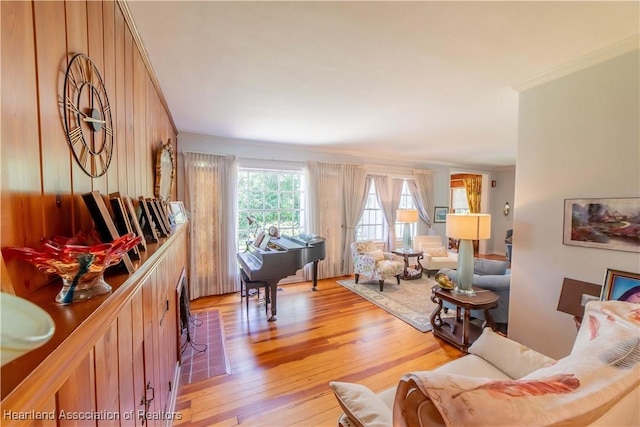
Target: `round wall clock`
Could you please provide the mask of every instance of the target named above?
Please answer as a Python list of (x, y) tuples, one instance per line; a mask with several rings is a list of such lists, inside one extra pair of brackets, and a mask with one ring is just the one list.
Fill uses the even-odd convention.
[(79, 53), (73, 56), (68, 65), (65, 76), (64, 84), (63, 105), (64, 125), (67, 141), (79, 166), (91, 177), (99, 177), (106, 173), (112, 159), (113, 147), (113, 130), (111, 113), (105, 85), (96, 66), (87, 55)]

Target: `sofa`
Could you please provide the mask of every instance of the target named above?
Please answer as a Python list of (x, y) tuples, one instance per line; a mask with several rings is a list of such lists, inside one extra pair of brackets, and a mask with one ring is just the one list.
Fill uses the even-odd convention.
[(335, 381), (329, 384), (344, 413), (338, 418), (338, 425), (343, 427), (362, 426), (376, 427), (391, 426), (448, 426), (453, 425), (476, 426), (533, 426), (552, 425), (575, 426), (640, 426), (640, 412), (637, 405), (640, 400), (640, 354), (638, 347), (640, 320), (640, 304), (617, 301), (592, 301), (586, 304), (585, 320), (580, 327), (571, 354), (559, 360), (554, 360), (486, 328), (469, 349), (469, 354), (449, 362), (434, 370), (406, 373), (396, 386), (377, 394), (364, 385)]
[[(503, 330), (508, 322), (509, 308), (509, 300), (511, 273), (510, 274), (509, 262), (496, 260), (482, 259), (475, 258), (474, 261), (474, 273), (472, 283), (475, 286), (495, 292), (499, 296), (498, 307), (489, 311), (495, 323)], [(457, 271), (450, 269), (441, 269), (438, 273), (443, 273), (449, 277), (452, 281), (456, 282), (457, 278)], [(475, 310), (471, 312), (471, 316), (480, 319), (484, 319), (484, 314), (482, 310)], [(444, 308), (455, 308), (455, 306), (444, 304)]]
[(455, 269), (457, 266), (457, 254), (449, 251), (447, 249), (444, 245), (440, 236), (436, 235), (420, 235), (414, 237), (413, 244), (413, 249), (423, 251), (424, 255), (424, 258), (422, 262), (423, 270), (426, 270), (428, 278), (432, 274), (443, 268)]

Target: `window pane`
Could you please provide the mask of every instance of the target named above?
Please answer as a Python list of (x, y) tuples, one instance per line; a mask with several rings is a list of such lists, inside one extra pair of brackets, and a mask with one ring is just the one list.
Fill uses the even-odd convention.
[[(302, 172), (268, 170), (240, 169), (238, 173), (238, 248), (244, 248), (246, 240), (251, 239), (255, 236), (257, 223), (258, 231), (267, 229), (272, 225), (278, 227), (281, 234), (292, 235), (297, 235), (304, 231), (302, 222), (303, 214), (304, 187), (303, 182), (304, 176)], [(256, 224), (250, 226), (247, 219), (248, 215), (255, 220)]]

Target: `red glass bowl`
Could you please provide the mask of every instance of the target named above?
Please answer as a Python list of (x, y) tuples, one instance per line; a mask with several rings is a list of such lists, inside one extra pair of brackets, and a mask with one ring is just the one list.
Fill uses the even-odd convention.
[[(46, 274), (58, 274), (63, 279), (63, 287), (56, 297), (56, 302), (65, 303), (87, 299), (110, 292), (112, 287), (104, 281), (104, 271), (111, 266), (118, 264), (121, 260), (124, 254), (134, 247), (140, 242), (141, 238), (133, 233), (129, 233), (109, 243), (97, 242), (84, 234), (73, 237), (55, 237), (51, 239), (41, 238), (41, 250), (26, 247), (18, 248), (7, 248), (4, 252), (9, 256), (16, 256), (30, 263)], [(93, 261), (88, 267), (87, 271), (79, 274), (80, 268), (79, 257), (89, 255), (93, 255)], [(67, 297), (75, 279), (77, 282), (72, 291), (72, 297)]]

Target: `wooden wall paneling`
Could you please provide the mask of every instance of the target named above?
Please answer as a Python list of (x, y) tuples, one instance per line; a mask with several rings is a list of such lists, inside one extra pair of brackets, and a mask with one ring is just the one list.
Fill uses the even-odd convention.
[(115, 14), (115, 97), (114, 114), (115, 150), (117, 173), (117, 187), (122, 195), (132, 196), (128, 190), (127, 169), (127, 149), (126, 132), (125, 91), (125, 22), (119, 7), (115, 7)]
[[(0, 246), (37, 246), (44, 232), (40, 169), (41, 165), (38, 125), (38, 113), (33, 15), (32, 2), (3, 2), (1, 17), (1, 57), (0, 80), (2, 89), (1, 94), (1, 121), (0, 196), (1, 221)], [(7, 270), (14, 279), (13, 283), (15, 294), (23, 296), (45, 280), (46, 276), (16, 259), (5, 259)]]
[[(58, 405), (58, 413), (69, 414), (61, 418), (59, 415), (58, 424), (61, 427), (83, 427), (96, 426), (96, 420), (76, 420), (72, 419), (74, 414), (89, 412), (93, 412), (96, 410), (95, 391), (95, 376), (93, 352), (86, 354), (78, 366), (58, 391), (57, 395)], [(84, 355), (78, 355), (79, 358)]]
[(165, 373), (173, 372), (168, 364), (168, 356), (172, 356), (176, 353), (171, 353), (170, 347), (167, 341), (167, 327), (168, 319), (171, 315), (167, 282), (172, 280), (169, 273), (170, 265), (173, 261), (170, 250), (157, 270), (156, 277), (156, 286), (159, 296), (157, 299), (158, 313), (158, 354), (161, 366), (159, 370), (160, 380), (160, 409), (165, 412), (167, 408), (167, 402), (170, 392), (169, 388), (172, 377), (168, 377)]
[(154, 271), (152, 275), (150, 284), (153, 288), (153, 305), (152, 314), (154, 321), (153, 340), (151, 354), (154, 359), (154, 383), (156, 401), (155, 406), (155, 411), (164, 411), (164, 396), (165, 387), (164, 380), (164, 367), (162, 353), (164, 351), (162, 339), (163, 325), (164, 324), (163, 317), (165, 307), (163, 290), (159, 283), (164, 272), (169, 258), (165, 255), (163, 260)]
[(115, 139), (114, 159), (117, 175), (116, 179), (118, 191), (123, 195), (130, 196), (127, 183), (127, 158), (126, 151), (127, 147), (126, 134), (125, 90), (125, 23), (120, 8), (116, 7), (114, 11), (114, 23), (115, 27), (114, 32), (115, 78), (114, 82), (115, 86), (115, 95), (112, 108), (114, 111), (114, 141)]
[(120, 420), (122, 426), (131, 426), (135, 425), (135, 416), (127, 419), (125, 415), (129, 413), (134, 414), (137, 409), (136, 400), (134, 390), (134, 367), (133, 330), (137, 327), (132, 320), (132, 303), (130, 300), (122, 309), (117, 318), (118, 379), (119, 411), (121, 416)]
[[(87, 2), (65, 1), (66, 19), (67, 51), (69, 60), (74, 53), (88, 53), (88, 39)], [(92, 219), (81, 198), (80, 195), (84, 193), (91, 192), (93, 187), (92, 180), (81, 168), (74, 159), (72, 162), (71, 172), (74, 216), (73, 233), (80, 231), (87, 232), (92, 229)]]
[[(57, 411), (56, 398), (53, 394), (44, 405), (37, 410), (38, 413), (43, 414), (47, 413), (46, 419), (39, 420), (35, 420), (30, 423), (30, 427), (57, 427), (56, 415)], [(49, 416), (51, 413), (53, 417)]]
[(126, 167), (128, 172), (127, 179), (127, 194), (135, 198), (141, 195), (137, 188), (137, 176), (136, 171), (137, 167), (135, 154), (136, 150), (136, 132), (134, 128), (134, 113), (135, 109), (134, 102), (134, 69), (133, 52), (134, 46), (132, 36), (128, 29), (125, 32), (124, 49), (124, 58), (125, 74), (124, 78), (125, 88), (125, 95), (126, 115), (125, 119), (126, 133)]
[[(104, 60), (105, 47), (103, 26), (103, 2), (99, 1), (86, 1), (87, 13), (88, 55), (92, 60), (99, 71), (103, 81), (107, 75), (105, 68), (105, 58)], [(106, 195), (108, 194), (107, 173), (99, 177), (92, 178), (92, 189)], [(106, 86), (108, 92), (107, 96), (111, 96), (110, 86)], [(102, 138), (102, 131), (97, 138), (99, 142)]]
[[(107, 330), (98, 340), (94, 348), (95, 371), (96, 409), (99, 413), (114, 414), (119, 412), (119, 404), (118, 349), (118, 328), (117, 322), (112, 322), (110, 326)], [(120, 426), (120, 419), (108, 419), (109, 417), (105, 417), (106, 419), (99, 419), (97, 423), (98, 427), (111, 426)]]
[(133, 73), (134, 81), (133, 85), (134, 95), (133, 101), (134, 111), (138, 112), (134, 115), (134, 129), (135, 137), (134, 141), (135, 149), (135, 166), (134, 170), (135, 174), (136, 189), (135, 190), (137, 195), (143, 195), (148, 198), (150, 195), (147, 191), (146, 179), (147, 171), (145, 170), (147, 163), (145, 158), (146, 154), (146, 76), (146, 70), (138, 49), (133, 49)]
[(155, 89), (152, 81), (148, 74), (146, 76), (148, 121), (147, 126), (147, 163), (148, 167), (146, 176), (147, 190), (151, 196), (155, 196), (154, 190), (155, 188), (155, 169), (156, 153), (158, 145), (161, 140), (160, 133), (157, 124), (158, 124), (157, 107), (155, 93)]
[(134, 395), (134, 399), (136, 414), (134, 421), (136, 426), (142, 426), (143, 420), (138, 417), (138, 411), (145, 409), (141, 404), (142, 400), (145, 395), (145, 374), (144, 351), (143, 343), (144, 339), (143, 299), (142, 288), (133, 296), (131, 305), (132, 311), (132, 329), (133, 367)]
[(61, 0), (52, 2), (33, 2), (34, 14), (37, 62), (41, 151), (43, 160), (42, 177), (44, 220), (44, 236), (50, 237), (56, 235), (69, 236), (73, 235), (72, 224), (71, 169), (72, 155), (65, 136), (61, 113), (63, 88), (66, 65), (65, 4)]
[[(143, 342), (144, 365), (145, 379), (145, 395), (149, 400), (153, 394), (154, 399), (151, 401), (146, 409), (148, 413), (156, 413), (159, 409), (157, 406), (158, 400), (155, 399), (157, 388), (157, 376), (156, 371), (157, 367), (156, 358), (156, 344), (154, 338), (154, 333), (157, 329), (155, 299), (154, 277), (150, 277), (144, 284), (142, 288), (144, 337)], [(155, 420), (147, 420), (149, 426), (155, 426)]]
[[(116, 60), (115, 47), (116, 41), (115, 12), (116, 10), (114, 1), (102, 1), (103, 14), (104, 62), (104, 73), (103, 77), (108, 93), (114, 126), (117, 125), (116, 113), (117, 105), (116, 99), (118, 92), (116, 85)], [(107, 184), (107, 194), (119, 191), (118, 150), (118, 139), (116, 136), (116, 129), (114, 129), (114, 148), (110, 166), (106, 174)]]

